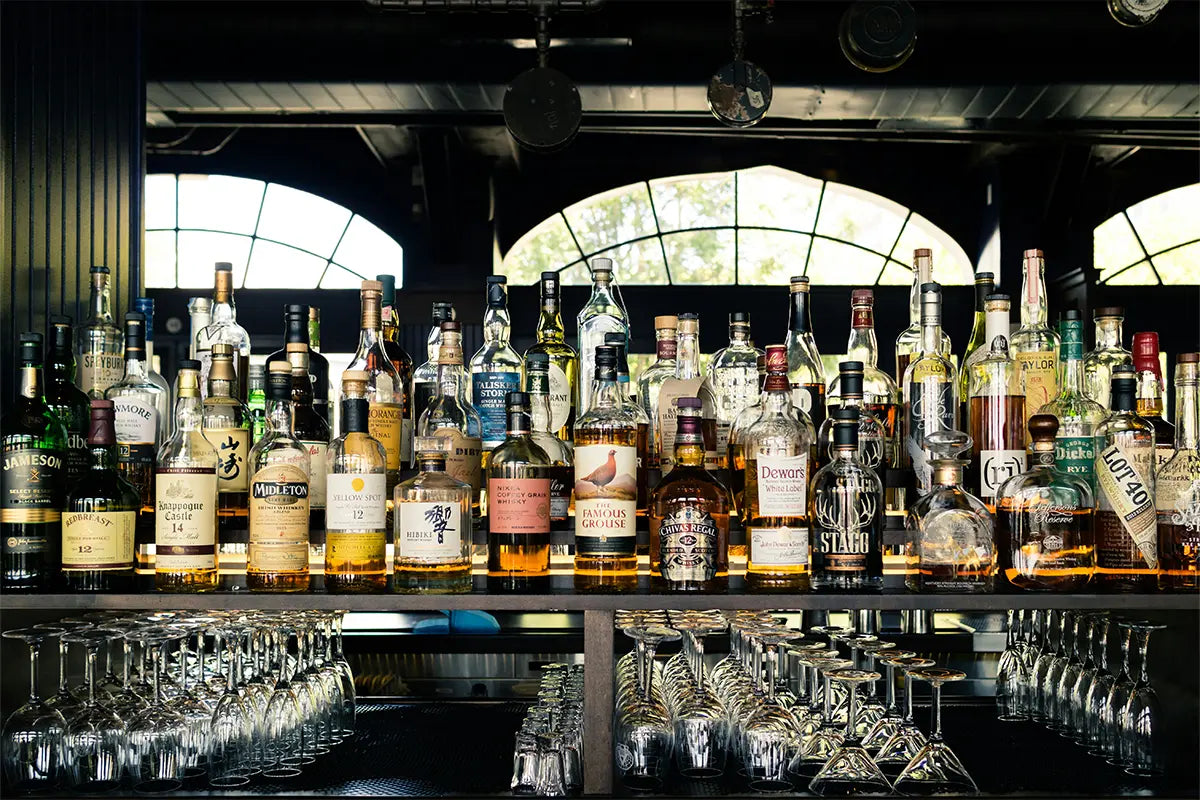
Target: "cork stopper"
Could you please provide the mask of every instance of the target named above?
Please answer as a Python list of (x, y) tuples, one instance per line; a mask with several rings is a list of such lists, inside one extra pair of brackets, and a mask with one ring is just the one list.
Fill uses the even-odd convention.
[(654, 317), (654, 326), (656, 330), (676, 330), (678, 326), (678, 318), (674, 315), (664, 315)]
[(1059, 422), (1056, 416), (1051, 414), (1034, 414), (1026, 425), (1032, 440), (1031, 449), (1035, 452), (1048, 452), (1053, 453), (1055, 448), (1055, 440), (1059, 427)]
[(1044, 252), (1040, 249), (1028, 249), (1023, 252), (1023, 257), (1025, 260), (1040, 259), (1044, 259)]
[(342, 391), (344, 395), (352, 397), (364, 397), (366, 392), (368, 377), (368, 372), (360, 370), (348, 370), (343, 372), (341, 377)]
[(1093, 313), (1094, 319), (1115, 318), (1124, 318), (1125, 308), (1118, 306), (1106, 306), (1096, 308)]

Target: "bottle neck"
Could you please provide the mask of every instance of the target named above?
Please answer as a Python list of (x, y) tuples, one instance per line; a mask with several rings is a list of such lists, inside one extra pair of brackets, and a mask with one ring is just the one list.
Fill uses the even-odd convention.
[(432, 328), (427, 338), (427, 360), (432, 363), (436, 364), (442, 341), (442, 336), (440, 323), (435, 323)]
[(615, 371), (612, 371), (602, 378), (597, 378), (593, 381), (590, 407), (594, 409), (601, 408), (619, 408), (626, 402), (626, 398), (617, 381)]
[(875, 331), (873, 324), (866, 327), (856, 326), (852, 327), (847, 346), (847, 353), (846, 360), (862, 362), (865, 366), (877, 367), (878, 359), (878, 345)]
[(269, 428), (272, 432), (290, 435), (293, 427), (293, 403), (289, 400), (284, 400), (268, 398), (266, 404), (266, 417)]
[(676, 377), (682, 379), (688, 379), (700, 377), (700, 357), (697, 334), (679, 332), (677, 339), (676, 368)]
[(1193, 451), (1200, 447), (1200, 419), (1200, 409), (1197, 404), (1198, 391), (1196, 381), (1176, 381), (1176, 426), (1175, 447), (1176, 451)]
[(361, 397), (348, 397), (342, 400), (342, 426), (345, 434), (365, 434), (369, 432), (368, 411), (368, 401)]
[(705, 449), (702, 441), (697, 443), (695, 435), (690, 435), (685, 437), (677, 436), (674, 449), (676, 466), (702, 468), (704, 463)]
[(764, 413), (782, 414), (791, 406), (791, 391), (786, 376), (782, 376), (781, 386), (777, 387), (772, 384), (771, 378), (776, 376), (768, 376), (767, 383), (760, 397)]
[(507, 413), (507, 420), (506, 433), (508, 438), (513, 439), (530, 438), (532, 430), (531, 417), (530, 413), (523, 410), (509, 410)]
[(741, 325), (732, 325), (729, 330), (729, 340), (730, 346), (744, 348), (749, 346), (751, 335), (749, 327)]
[(99, 280), (94, 280), (91, 289), (89, 304), (93, 320), (97, 322), (114, 323), (114, 319), (111, 308), (111, 292), (106, 275)]
[(493, 307), (489, 306), (485, 313), (483, 321), (483, 337), (485, 343), (493, 344), (499, 347), (504, 347), (508, 345), (510, 332), (510, 320), (508, 311), (506, 307)]
[(997, 336), (1003, 336), (1007, 340), (1010, 334), (1009, 310), (1007, 309), (986, 311), (984, 315), (984, 337), (982, 345), (987, 350)]
[(43, 375), (43, 371), (41, 365), (30, 365), (26, 364), (21, 367), (21, 387), (20, 391), (21, 397), (35, 400), (41, 398), (44, 392)]
[(935, 461), (932, 466), (931, 485), (937, 487), (956, 487), (961, 485), (963, 476), (963, 465), (958, 462), (947, 463)]
[(531, 404), (531, 409), (530, 413), (533, 431), (551, 434), (551, 409), (548, 391), (548, 375), (541, 373), (530, 374), (527, 384), (527, 388)]
[(1161, 417), (1163, 413), (1163, 406), (1162, 387), (1157, 375), (1153, 370), (1142, 370), (1138, 372), (1136, 403), (1137, 415), (1144, 417)]
[(126, 348), (125, 359), (125, 378), (143, 378), (147, 377), (146, 356), (144, 349), (134, 349)]
[(656, 329), (656, 360), (659, 362), (675, 362), (677, 358), (678, 345), (677, 338), (677, 332), (673, 329)]
[(1047, 299), (1044, 281), (1044, 262), (1040, 259), (1031, 259), (1026, 261), (1022, 289), (1021, 318), (1022, 326), (1027, 327), (1035, 326), (1044, 327), (1046, 323), (1046, 313)]
[(308, 322), (306, 319), (293, 317), (287, 320), (285, 328), (285, 343), (302, 343), (308, 346), (310, 339)]
[(913, 282), (910, 291), (909, 305), (910, 317), (910, 329), (920, 326), (920, 286), (931, 281), (932, 277), (932, 269), (930, 260), (923, 257), (916, 259)]
[(182, 396), (177, 399), (175, 406), (175, 431), (184, 433), (202, 430), (202, 402), (200, 396)]
[(834, 460), (844, 462), (851, 462), (857, 460), (857, 442), (853, 445), (845, 444), (839, 444), (833, 447), (832, 453)]
[(50, 354), (50, 360), (46, 367), (46, 379), (49, 384), (56, 386), (72, 383), (75, 370), (75, 363), (71, 351), (54, 348)]
[(459, 397), (461, 393), (461, 377), (463, 368), (461, 362), (461, 355), (457, 361), (440, 356), (437, 368), (438, 395), (442, 397)]
[(536, 330), (538, 343), (565, 343), (565, 333), (561, 314), (559, 298), (556, 294), (549, 294), (543, 293), (541, 300), (541, 308)]
[[(89, 444), (89, 458), (91, 470), (117, 470), (119, 466), (118, 448), (116, 444)], [(115, 434), (112, 437), (115, 442)]]
[(363, 357), (373, 349), (382, 349), (382, 330), (379, 324), (377, 316), (369, 317), (364, 312), (360, 330), (360, 338), (358, 346), (358, 355)]
[(792, 291), (790, 295), (789, 322), (788, 326), (790, 331), (800, 334), (806, 334), (811, 332), (811, 326), (809, 302), (809, 291)]
[(384, 305), (381, 310), (381, 325), (384, 338), (386, 341), (397, 342), (399, 333), (398, 326), (398, 314), (393, 305)]
[(444, 473), (446, 468), (446, 458), (444, 454), (440, 454), (434, 455), (426, 454), (418, 456), (419, 471), (429, 473)]
[(942, 334), (940, 316), (923, 315), (921, 322), (921, 347), (923, 355), (931, 355), (941, 352)]
[(1108, 349), (1121, 349), (1123, 340), (1123, 318), (1117, 317), (1104, 317), (1095, 320), (1095, 346), (1097, 350)]
[(307, 323), (308, 341), (310, 347), (315, 350), (319, 350), (320, 344), (320, 326), (319, 319), (312, 319), (310, 318)]
[(209, 378), (208, 385), (208, 397), (211, 399), (221, 398), (228, 399), (233, 399), (234, 383), (229, 380)]
[(1085, 393), (1084, 386), (1084, 372), (1082, 360), (1073, 357), (1062, 360), (1062, 394), (1068, 394), (1081, 396)]

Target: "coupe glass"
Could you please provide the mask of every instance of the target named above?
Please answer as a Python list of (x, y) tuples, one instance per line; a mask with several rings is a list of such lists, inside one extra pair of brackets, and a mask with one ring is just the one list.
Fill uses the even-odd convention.
[(925, 796), (934, 795), (975, 795), (979, 793), (977, 786), (956, 755), (943, 740), (941, 726), (941, 688), (944, 683), (965, 679), (965, 672), (935, 667), (926, 667), (910, 673), (910, 677), (929, 681), (932, 689), (932, 724), (928, 742), (899, 775), (895, 783), (896, 792), (903, 795)]
[(71, 643), (82, 646), (85, 652), (86, 699), (83, 706), (74, 711), (67, 720), (63, 738), (63, 759), (68, 787), (79, 793), (97, 793), (111, 791), (121, 784), (126, 728), (120, 717), (100, 702), (109, 699), (99, 691), (98, 662), (100, 647), (108, 643), (109, 635), (101, 630), (82, 630), (62, 635)]
[(1140, 777), (1160, 776), (1163, 772), (1163, 755), (1167, 747), (1163, 725), (1163, 714), (1157, 695), (1150, 683), (1147, 655), (1149, 639), (1152, 632), (1165, 628), (1164, 624), (1144, 621), (1131, 623), (1131, 628), (1140, 663), (1140, 670), (1129, 697), (1118, 717), (1119, 731), (1119, 748), (1126, 773)]
[(159, 793), (173, 791), (182, 785), (186, 758), (184, 744), (186, 738), (187, 724), (183, 717), (166, 706), (161, 695), (161, 646), (169, 639), (164, 628), (149, 627), (142, 630), (129, 633), (149, 654), (154, 701), (130, 721), (128, 727), (128, 767), (135, 791), (141, 793)]
[(927, 739), (915, 723), (913, 710), (915, 693), (913, 685), (913, 672), (934, 665), (934, 661), (926, 658), (909, 656), (904, 658), (895, 657), (892, 661), (894, 666), (900, 668), (904, 672), (905, 704), (904, 715), (899, 728), (884, 744), (875, 755), (875, 761), (886, 774), (899, 774), (927, 744)]
[(914, 651), (893, 648), (883, 651), (878, 651), (880, 662), (886, 669), (886, 681), (885, 694), (886, 704), (884, 713), (865, 735), (862, 744), (864, 748), (873, 753), (878, 752), (894, 734), (900, 730), (903, 720), (902, 713), (896, 699), (895, 684), (895, 670), (898, 665), (896, 659), (907, 659), (916, 655)]
[(25, 642), (30, 652), (30, 687), (28, 700), (5, 720), (3, 731), (3, 765), (8, 784), (15, 793), (26, 793), (53, 790), (61, 782), (63, 775), (63, 739), (65, 724), (62, 714), (41, 698), (39, 691), (39, 659), (41, 647), (45, 639), (59, 635), (63, 632), (48, 626), (4, 631), (2, 637)]
[(829, 679), (844, 684), (847, 689), (847, 721), (845, 738), (808, 785), (809, 791), (820, 796), (839, 796), (890, 794), (892, 789), (891, 784), (863, 746), (858, 731), (858, 685), (880, 679), (880, 673), (857, 669), (837, 669), (828, 673)]
[(625, 634), (635, 640), (637, 673), (640, 691), (618, 709), (615, 740), (615, 757), (618, 774), (623, 785), (631, 791), (655, 791), (661, 788), (673, 754), (673, 731), (667, 713), (660, 698), (651, 691), (655, 674), (654, 655), (659, 642), (679, 640), (680, 635), (677, 631), (660, 625), (640, 625), (625, 629)]

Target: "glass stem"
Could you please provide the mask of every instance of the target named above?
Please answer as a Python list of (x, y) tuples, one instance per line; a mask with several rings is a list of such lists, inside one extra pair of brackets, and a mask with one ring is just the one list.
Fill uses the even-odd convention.
[(931, 685), (932, 717), (931, 731), (930, 741), (941, 741), (942, 737), (941, 732), (941, 683), (935, 680)]
[(833, 720), (833, 709), (832, 704), (833, 696), (830, 679), (827, 673), (822, 673), (823, 683), (824, 711), (824, 720), (830, 724)]
[(235, 643), (231, 638), (226, 641), (228, 648), (228, 662), (226, 674), (226, 692), (232, 695), (235, 691), (235, 676), (234, 672), (235, 656)]
[(646, 662), (644, 668), (643, 699), (648, 702), (650, 701), (654, 668), (654, 660), (657, 646), (647, 643), (645, 647)]
[(30, 651), (30, 697), (29, 701), (31, 704), (39, 702), (39, 658), (41, 645), (41, 641), (29, 641), (28, 644)]
[(150, 655), (153, 680), (153, 689), (156, 704), (161, 704), (160, 669), (161, 644), (156, 644), (152, 646)]
[(895, 670), (893, 666), (889, 664), (886, 669), (887, 673), (887, 684), (885, 694), (886, 698), (887, 712), (890, 717), (898, 711), (896, 704), (895, 687)]
[(775, 682), (777, 667), (777, 648), (773, 646), (767, 646), (765, 650), (767, 681), (767, 702), (774, 705), (776, 689)]
[(181, 668), (180, 679), (181, 690), (185, 695), (188, 691), (189, 651), (188, 638), (186, 635), (180, 639), (180, 664)]
[(1124, 628), (1124, 633), (1122, 639), (1122, 674), (1127, 679), (1132, 679), (1132, 673), (1130, 667), (1131, 628)]
[(911, 671), (905, 669), (904, 674), (905, 715), (903, 720), (905, 724), (912, 724), (914, 715), (914, 704), (912, 686), (912, 678)]
[(1148, 652), (1148, 643), (1151, 631), (1148, 629), (1142, 629), (1138, 631), (1138, 654), (1140, 662), (1140, 676), (1137, 684), (1144, 686), (1149, 686), (1148, 660), (1147, 658)]
[(122, 638), (122, 687), (123, 691), (130, 691), (131, 674), (132, 646), (128, 639)]
[(88, 686), (88, 706), (93, 708), (96, 704), (96, 670), (98, 662), (98, 645), (93, 646), (89, 645), (86, 650), (85, 675)]
[(705, 692), (704, 648), (703, 637), (697, 634), (693, 633), (691, 640), (693, 644), (694, 670), (698, 694), (703, 695)]
[(857, 704), (857, 683), (852, 682), (847, 685), (848, 694), (846, 739), (851, 740), (857, 740), (856, 730), (858, 713)]
[(197, 651), (199, 660), (198, 665), (199, 669), (198, 674), (198, 679), (200, 684), (206, 684), (206, 669), (205, 660), (206, 656), (205, 649), (205, 636), (202, 630), (197, 635)]
[(60, 634), (59, 643), (59, 664), (60, 676), (58, 694), (64, 694), (68, 693), (68, 677), (67, 673), (68, 667), (68, 645)]

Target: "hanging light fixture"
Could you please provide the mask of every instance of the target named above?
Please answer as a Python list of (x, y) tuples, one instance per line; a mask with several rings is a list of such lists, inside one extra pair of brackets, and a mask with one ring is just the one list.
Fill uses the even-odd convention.
[(552, 152), (566, 147), (579, 131), (582, 115), (582, 106), (578, 87), (571, 79), (561, 72), (548, 66), (548, 57), (551, 44), (548, 14), (541, 8), (536, 14), (537, 33), (535, 37), (538, 65), (519, 74), (507, 87), (503, 100), (503, 115), (508, 132), (519, 145), (534, 152)]
[(839, 27), (839, 41), (843, 54), (853, 65), (867, 72), (880, 73), (892, 71), (906, 62), (916, 47), (916, 15), (912, 6), (904, 0), (862, 0), (850, 6), (842, 16)]
[(773, 93), (772, 83), (765, 71), (744, 58), (743, 0), (733, 0), (733, 60), (717, 70), (710, 80), (707, 93), (708, 106), (711, 113), (722, 123), (730, 127), (743, 128), (756, 124), (765, 117), (770, 106)]

